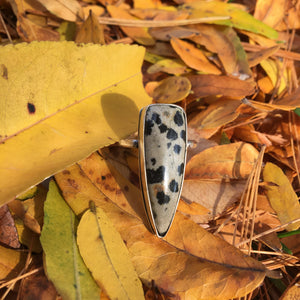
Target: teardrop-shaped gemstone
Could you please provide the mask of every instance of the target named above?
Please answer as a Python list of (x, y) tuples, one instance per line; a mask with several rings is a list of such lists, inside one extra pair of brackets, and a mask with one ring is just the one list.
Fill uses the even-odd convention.
[(186, 156), (187, 140), (187, 131), (186, 116), (184, 110), (180, 107), (176, 105), (166, 104), (152, 104), (142, 109), (140, 113), (139, 128), (139, 153), (140, 175), (141, 188), (148, 217), (153, 230), (157, 235), (161, 237), (165, 236), (169, 229), (174, 217), (180, 196), (183, 182)]

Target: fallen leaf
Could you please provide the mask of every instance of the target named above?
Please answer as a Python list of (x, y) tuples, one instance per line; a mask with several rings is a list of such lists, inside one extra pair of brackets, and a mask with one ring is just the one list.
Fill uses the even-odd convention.
[(199, 113), (193, 118), (189, 121), (189, 126), (194, 128), (203, 129), (216, 128), (224, 125), (235, 120), (239, 114), (237, 110), (241, 103), (240, 101), (229, 99), (224, 98), (211, 103), (208, 108), (202, 112)]
[(16, 277), (17, 277), (24, 267), (25, 265), (26, 256), (27, 254), (25, 252), (19, 251), (14, 250), (6, 248), (0, 245), (0, 281), (7, 281)]
[[(148, 32), (147, 29), (138, 27), (131, 27), (121, 26), (122, 30), (130, 37), (137, 42), (143, 45), (147, 46), (154, 45), (155, 41)], [(132, 20), (136, 20), (136, 18), (131, 15), (126, 11), (116, 6), (108, 5), (106, 7), (108, 11), (113, 18), (125, 19)]]
[(106, 292), (111, 299), (144, 299), (143, 289), (141, 284), (130, 260), (129, 252), (125, 246), (121, 237), (114, 228), (113, 224), (106, 215), (100, 208), (94, 206), (89, 209), (82, 217), (79, 224), (77, 234), (77, 242), (82, 257), (85, 263), (91, 272), (93, 277), (96, 281)]
[(195, 42), (206, 47), (210, 51), (217, 54), (227, 74), (234, 76), (242, 80), (248, 79), (252, 76), (251, 71), (248, 64), (247, 57), (245, 51), (242, 46), (239, 37), (232, 27), (218, 26), (217, 25), (213, 26), (204, 24), (198, 24), (191, 27), (198, 30), (199, 34), (191, 37), (190, 39)]
[(280, 49), (280, 46), (277, 45), (277, 46), (270, 47), (262, 50), (248, 53), (247, 54), (249, 65), (251, 67), (253, 67), (260, 63), (262, 60), (266, 59), (275, 53)]
[(278, 94), (280, 94), (286, 87), (288, 80), (289, 82), (288, 77), (289, 77), (286, 69), (284, 69), (283, 75), (279, 75), (282, 73), (282, 63), (279, 61), (268, 58), (260, 62), (260, 64), (267, 74), (272, 82), (273, 86), (274, 87), (278, 87)]
[(153, 92), (153, 99), (158, 103), (175, 103), (180, 101), (187, 97), (191, 90), (191, 84), (189, 80), (185, 77), (175, 76), (177, 77), (173, 76), (172, 77), (168, 77), (160, 82)]
[(26, 16), (21, 15), (18, 17), (17, 28), (18, 34), (22, 37), (23, 41), (28, 42), (37, 41), (35, 40), (44, 41), (58, 41), (59, 39), (59, 33), (47, 27), (42, 27), (36, 24), (27, 18)]
[[(272, 207), (276, 212), (282, 224), (284, 224), (290, 221), (300, 218), (300, 205), (296, 194), (288, 179), (283, 172), (279, 167), (272, 163), (268, 162), (265, 166), (263, 173), (263, 177), (265, 182), (269, 184), (265, 186), (267, 191), (267, 195), (269, 200)], [(286, 230), (290, 231), (298, 229), (300, 225), (300, 221), (296, 223), (285, 226)]]
[(256, 19), (248, 13), (236, 7), (234, 3), (229, 3), (217, 1), (196, 1), (182, 6), (184, 10), (190, 11), (190, 18), (198, 18), (214, 16), (230, 16), (230, 19), (226, 20), (212, 21), (212, 23), (217, 24), (231, 26), (235, 27), (235, 28), (247, 30), (251, 32), (257, 33), (267, 37), (271, 39), (277, 39), (278, 35), (277, 31), (260, 21)]
[(263, 22), (273, 28), (275, 28), (280, 24), (283, 19), (286, 19), (286, 9), (285, 11), (286, 1), (284, 0), (279, 0), (275, 1), (269, 0), (258, 0), (256, 3), (254, 15), (255, 18)]
[(71, 0), (64, 0), (63, 2), (59, 0), (37, 0), (44, 6), (52, 13), (56, 16), (65, 20), (74, 22), (83, 19), (83, 15), (81, 6), (80, 5), (77, 1)]
[(250, 173), (256, 161), (258, 154), (257, 150), (250, 144), (239, 142), (225, 145), (219, 145), (205, 150), (192, 157), (186, 165), (185, 176), (186, 178), (191, 179), (199, 178), (206, 179), (245, 179)]
[[(1, 178), (0, 189), (1, 193), (0, 204), (7, 202), (18, 194), (47, 177), (73, 163), (85, 157), (100, 147), (114, 142), (129, 135), (137, 129), (138, 116), (139, 110), (150, 102), (142, 85), (140, 67), (144, 52), (141, 47), (124, 45), (112, 45), (108, 46), (88, 45), (81, 47), (69, 42), (59, 43), (44, 42), (40, 43), (10, 45), (0, 48), (1, 62), (7, 71), (7, 78), (0, 77), (0, 96), (1, 101), (0, 122), (2, 144), (0, 144)], [(26, 90), (22, 85), (26, 80)]]
[(95, 14), (90, 10), (89, 16), (88, 17), (85, 21), (80, 28), (79, 32), (77, 34), (75, 39), (76, 43), (84, 43), (105, 44), (104, 33), (104, 27), (101, 23), (100, 25), (99, 22)]
[(221, 72), (214, 64), (210, 63), (206, 56), (205, 56), (201, 50), (192, 45), (192, 44), (173, 37), (171, 40), (171, 44), (173, 48), (180, 57), (186, 64), (189, 67), (194, 69), (205, 73), (216, 74), (216, 75), (221, 74)]
[(0, 240), (1, 244), (6, 245), (13, 248), (19, 248), (20, 246), (18, 234), (14, 221), (14, 220), (9, 210), (7, 205), (3, 205), (0, 209)]
[(45, 256), (44, 261), (44, 265), (47, 277), (52, 281), (59, 294), (65, 299), (73, 299), (77, 298), (88, 299), (100, 299), (100, 291), (84, 263), (79, 253), (76, 242), (77, 220), (75, 215), (60, 194), (58, 188), (52, 180), (49, 185), (49, 190), (45, 204), (45, 211), (44, 224), (41, 236), (41, 241)]
[(213, 218), (220, 215), (222, 213), (229, 207), (239, 200), (245, 188), (246, 183), (245, 180), (216, 180), (202, 179), (199, 175), (199, 178), (195, 179), (185, 179), (183, 186), (181, 195), (182, 199), (190, 203), (195, 203), (199, 204), (204, 207), (210, 211), (209, 215), (209, 219)]
[(208, 75), (191, 75), (186, 77), (190, 80), (192, 85), (192, 89), (193, 93), (189, 98), (194, 99), (212, 95), (221, 95), (230, 97), (240, 99), (245, 96), (253, 94), (255, 91), (255, 86), (254, 82), (250, 81), (245, 81), (234, 78), (227, 76), (219, 76), (210, 74)]

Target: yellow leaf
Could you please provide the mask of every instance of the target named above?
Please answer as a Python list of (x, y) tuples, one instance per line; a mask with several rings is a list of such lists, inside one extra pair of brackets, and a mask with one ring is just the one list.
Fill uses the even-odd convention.
[(153, 98), (156, 102), (161, 103), (175, 103), (180, 101), (188, 96), (191, 90), (191, 84), (189, 80), (185, 77), (176, 76), (172, 76), (162, 80), (156, 88), (154, 89), (153, 94)]
[(137, 130), (138, 115), (141, 108), (150, 103), (150, 99), (143, 88), (140, 68), (145, 50), (140, 46), (118, 45), (103, 46), (93, 45), (78, 46), (70, 42), (55, 43), (51, 42), (35, 42), (30, 44), (9, 45), (0, 48), (0, 64), (2, 71), (0, 82), (0, 205), (8, 201), (31, 186), (88, 155), (99, 148), (115, 142)]
[(230, 16), (230, 19), (226, 20), (218, 21), (212, 21), (212, 23), (217, 24), (236, 27), (235, 28), (247, 30), (256, 33), (260, 34), (272, 39), (277, 39), (278, 35), (277, 31), (260, 21), (256, 19), (250, 14), (240, 9), (231, 3), (227, 3), (219, 1), (194, 1), (193, 3), (189, 3), (183, 6), (183, 10), (184, 9), (191, 11), (190, 18), (198, 18), (216, 16)]
[(120, 235), (116, 230), (103, 210), (94, 206), (83, 215), (79, 224), (77, 234), (77, 240), (81, 255), (96, 281), (106, 292), (111, 299), (122, 299), (139, 300), (144, 298), (142, 286), (135, 271), (130, 258), (129, 253)]
[(49, 185), (49, 190), (45, 204), (45, 211), (44, 224), (40, 238), (45, 256), (45, 262), (44, 264), (47, 276), (53, 283), (63, 299), (100, 299), (100, 291), (84, 263), (79, 253), (76, 242), (77, 219), (74, 213), (61, 196), (55, 182), (51, 181)]
[(18, 276), (22, 269), (25, 265), (26, 253), (6, 248), (0, 245), (0, 282), (5, 279), (5, 280), (9, 280), (13, 278)]
[(280, 94), (286, 87), (286, 85), (288, 81), (288, 74), (286, 68), (282, 74), (281, 78), (280, 78), (279, 77), (282, 71), (283, 65), (279, 60), (267, 59), (266, 59), (262, 61), (261, 60), (260, 64), (267, 74), (272, 82), (272, 83), (274, 87), (277, 85), (277, 81), (280, 79), (280, 86), (279, 84), (278, 90), (278, 94)]
[[(267, 190), (267, 195), (269, 200), (272, 207), (276, 212), (281, 223), (284, 224), (290, 221), (300, 218), (300, 205), (296, 194), (288, 179), (279, 167), (274, 164), (268, 162), (265, 167), (263, 171), (263, 175), (264, 181), (270, 183), (266, 186)], [(300, 221), (293, 224), (288, 225), (286, 228), (288, 231), (297, 230), (300, 225)]]

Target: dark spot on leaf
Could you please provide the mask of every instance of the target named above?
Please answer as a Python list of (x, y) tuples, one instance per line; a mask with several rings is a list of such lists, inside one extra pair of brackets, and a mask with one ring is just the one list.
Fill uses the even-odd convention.
[(3, 64), (1, 64), (0, 67), (1, 76), (5, 79), (8, 80), (8, 72), (7, 67)]
[(35, 105), (31, 103), (28, 102), (27, 105), (28, 112), (31, 114), (34, 114), (36, 110)]
[(159, 192), (157, 192), (156, 197), (158, 200), (158, 202), (160, 205), (169, 203), (170, 199), (171, 198), (162, 191)]
[(88, 134), (88, 131), (85, 131), (86, 134)]
[(129, 191), (129, 187), (126, 185), (125, 184), (124, 189), (127, 193)]
[(105, 176), (101, 176), (101, 179), (104, 180), (107, 178)]

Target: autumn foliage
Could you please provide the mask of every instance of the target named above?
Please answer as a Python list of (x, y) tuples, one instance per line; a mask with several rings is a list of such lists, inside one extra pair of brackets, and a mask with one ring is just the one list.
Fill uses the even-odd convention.
[[(199, 0), (67, 1), (45, 0), (23, 1), (1, 1), (0, 96), (0, 289), (1, 299), (164, 299), (299, 299), (300, 213), (299, 197), (300, 185), (300, 120), (299, 55), (300, 4), (296, 1), (211, 1)], [(162, 239), (154, 235), (149, 228), (139, 185), (138, 151), (129, 142), (135, 139), (140, 109), (153, 102), (178, 104), (185, 109), (188, 120), (188, 148), (184, 183), (177, 211), (169, 233)]]

